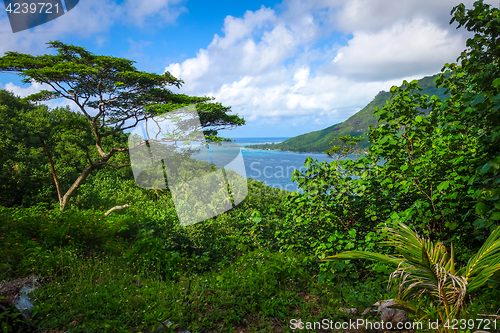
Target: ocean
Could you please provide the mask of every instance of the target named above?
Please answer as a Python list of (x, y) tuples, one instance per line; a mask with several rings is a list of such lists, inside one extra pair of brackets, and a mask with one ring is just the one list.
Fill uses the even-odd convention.
[[(325, 153), (301, 153), (285, 151), (281, 151), (254, 149), (241, 148), (243, 158), (246, 172), (246, 177), (261, 181), (269, 186), (282, 189), (289, 191), (298, 191), (296, 184), (291, 181), (292, 172), (296, 169), (304, 170), (304, 161), (309, 157), (322, 161), (333, 161)], [(282, 142), (289, 138), (277, 137), (267, 137), (265, 138), (235, 138), (235, 143), (241, 147), (254, 144), (277, 143)]]

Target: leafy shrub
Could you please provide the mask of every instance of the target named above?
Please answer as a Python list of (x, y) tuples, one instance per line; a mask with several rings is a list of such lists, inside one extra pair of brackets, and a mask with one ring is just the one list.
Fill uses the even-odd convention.
[(88, 255), (92, 252), (122, 253), (131, 237), (126, 240), (121, 236), (135, 222), (132, 216), (121, 218), (117, 216), (113, 218), (105, 218), (102, 213), (90, 210), (80, 211), (72, 208), (62, 212), (58, 209), (46, 210), (46, 207), (38, 205), (28, 208), (10, 208), (0, 207), (0, 219), (2, 223), (0, 227), (0, 252), (4, 253), (6, 260), (3, 264), (10, 269), (9, 276), (16, 276), (30, 273), (38, 268), (45, 271), (57, 261), (59, 251), (63, 248), (70, 248), (74, 251)]
[[(366, 251), (352, 251), (344, 252), (322, 259), (326, 261), (336, 261), (348, 259), (367, 259), (385, 263), (397, 268), (391, 273), (389, 283), (396, 281), (398, 285), (398, 298), (394, 300), (407, 310), (417, 314), (422, 317), (429, 317), (440, 320), (444, 332), (456, 331), (445, 324), (461, 318), (465, 309), (468, 294), (482, 287), (495, 272), (500, 271), (500, 227), (493, 231), (478, 252), (469, 259), (468, 264), (461, 267), (455, 264), (454, 249), (449, 252), (441, 242), (432, 242), (431, 240), (422, 238), (402, 222), (397, 221), (393, 226), (382, 228), (387, 237), (383, 244), (393, 247), (399, 251), (398, 255), (392, 256)], [(419, 300), (422, 295), (428, 296), (432, 306), (421, 310), (414, 300)]]

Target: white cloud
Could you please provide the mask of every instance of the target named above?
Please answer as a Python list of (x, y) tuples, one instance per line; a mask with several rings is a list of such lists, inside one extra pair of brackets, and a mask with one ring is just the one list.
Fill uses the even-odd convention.
[[(11, 82), (4, 85), (0, 84), (0, 89), (4, 89), (11, 92), (16, 96), (23, 98), (33, 94), (37, 93), (43, 90), (47, 90), (52, 91), (50, 85), (33, 82), (29, 85), (25, 86), (19, 86)], [(58, 107), (64, 107), (69, 106), (72, 111), (78, 111), (79, 109), (76, 104), (72, 101), (62, 98), (46, 101), (42, 101), (41, 103), (46, 105), (52, 109)]]
[(159, 23), (172, 23), (177, 19), (179, 15), (188, 11), (184, 6), (179, 5), (185, 1), (181, 0), (125, 0), (122, 9), (127, 20), (136, 25), (143, 26), (146, 20), (153, 19), (154, 17), (155, 26), (162, 25)]
[(273, 26), (276, 20), (275, 11), (263, 7), (255, 12), (247, 11), (243, 18), (226, 17), (223, 29), (225, 36), (221, 37), (216, 34), (207, 49), (200, 49), (195, 58), (188, 59), (180, 63), (174, 63), (166, 66), (165, 70), (184, 80), (187, 91), (197, 89), (198, 85), (207, 92), (213, 89), (220, 89), (223, 85), (247, 75), (259, 73), (273, 69), (289, 56), (293, 42), (293, 37), (290, 31), (280, 24)]
[(296, 83), (293, 85), (292, 90), (296, 91), (297, 90), (303, 87), (305, 87), (310, 74), (310, 69), (308, 66), (304, 66), (295, 71), (293, 78)]
[[(365, 105), (382, 89), (387, 90), (394, 84), (399, 85), (403, 79), (413, 79), (438, 72), (445, 62), (453, 62), (465, 47), (465, 40), (470, 34), (463, 29), (457, 30), (449, 24), (451, 8), (456, 5), (455, 0), (403, 0), (285, 0), (273, 9), (262, 6), (259, 10), (247, 11), (242, 17), (226, 16), (221, 35), (215, 34), (211, 42), (197, 52), (196, 56), (177, 63), (165, 64), (165, 70), (185, 81), (182, 92), (190, 94), (215, 96), (219, 102), (229, 106), (249, 121), (262, 120), (275, 124), (287, 122), (304, 126), (332, 122), (347, 118)], [(6, 39), (0, 46), (0, 54), (8, 50), (34, 54), (46, 52), (46, 42), (70, 34), (94, 38), (99, 45), (110, 41), (105, 36), (95, 36), (100, 32), (106, 31), (118, 23), (125, 23), (143, 27), (153, 22), (173, 23), (185, 10), (182, 0), (125, 0), (119, 4), (112, 0), (85, 0), (67, 14), (34, 30), (17, 33), (16, 38)], [(141, 58), (146, 41), (129, 39), (128, 58)], [(11, 31), (6, 15), (0, 17), (0, 31)], [(25, 94), (28, 88), (15, 87), (11, 89)], [(465, 6), (471, 8), (473, 0), (466, 0)]]
[(378, 32), (354, 32), (354, 37), (349, 41), (347, 46), (340, 48), (330, 67), (331, 73), (338, 75), (347, 76), (357, 80), (378, 80), (413, 75), (421, 75), (438, 72), (446, 62), (453, 62), (463, 49), (466, 41), (459, 35), (454, 35), (428, 20), (421, 18), (416, 18), (406, 23), (398, 22), (385, 29)]
[(122, 15), (123, 9), (117, 5), (115, 1), (109, 0), (85, 0), (78, 3), (71, 11), (51, 22), (35, 28), (35, 31), (53, 31), (58, 35), (64, 35), (75, 34), (87, 38), (99, 32), (106, 31), (116, 23), (116, 15)]
[(48, 85), (35, 82), (33, 82), (29, 85), (22, 87), (18, 86), (11, 82), (4, 84), (3, 90), (4, 89), (10, 91), (16, 96), (18, 96), (22, 98), (29, 96), (29, 95), (37, 93), (43, 90), (52, 90), (50, 86)]
[(214, 39), (211, 45), (217, 44), (222, 50), (237, 43), (243, 39), (250, 36), (255, 29), (261, 28), (265, 25), (275, 20), (276, 18), (273, 10), (262, 6), (260, 10), (254, 12), (250, 11), (246, 11), (243, 18), (236, 18), (229, 15), (225, 18), (223, 30), (225, 37), (220, 39), (218, 35), (215, 35)]
[[(123, 16), (123, 9), (111, 0), (86, 0), (79, 2), (77, 6), (70, 11), (54, 20), (29, 30), (24, 30), (13, 35), (9, 38), (4, 38), (0, 46), (0, 55), (8, 51), (14, 50), (17, 52), (33, 54), (40, 54), (46, 52), (46, 43), (51, 40), (56, 40), (64, 36), (73, 34), (87, 38), (103, 31), (107, 31), (112, 25), (116, 23), (117, 19)], [(0, 16), (0, 31), (11, 32), (10, 24), (6, 15)]]
[[(216, 96), (217, 101), (229, 106), (249, 122), (265, 118), (270, 123), (290, 118), (302, 119), (291, 123), (304, 123), (305, 119), (312, 124), (328, 123), (328, 119), (347, 118), (364, 106), (381, 90), (387, 90), (393, 85), (400, 85), (403, 79), (413, 79), (437, 73), (446, 62), (454, 61), (464, 48), (467, 34), (448, 24), (450, 17), (449, 12), (455, 4), (448, 0), (437, 3), (430, 0), (416, 1), (354, 0), (350, 1), (326, 0), (311, 2), (304, 0), (285, 0), (278, 11), (263, 7), (255, 12), (247, 11), (242, 18), (226, 17), (223, 28), (224, 36), (215, 35), (211, 43), (204, 49), (200, 49), (197, 56), (178, 63), (168, 64), (165, 69), (186, 82), (181, 91), (191, 94)], [(341, 35), (351, 36), (347, 43), (340, 45), (336, 42)]]
[(183, 65), (174, 64), (172, 68), (172, 75), (176, 76), (181, 76), (186, 77), (186, 79), (194, 81), (198, 78), (202, 76), (207, 70), (209, 66), (210, 60), (206, 50), (200, 50), (198, 53), (196, 58), (192, 59), (188, 59), (181, 64)]
[(27, 31), (19, 32), (12, 36), (12, 31), (7, 15), (0, 15), (0, 33), (2, 33), (2, 40), (0, 44), (0, 56), (4, 54), (7, 51), (15, 51), (25, 53), (38, 53), (46, 48), (45, 42), (49, 40), (49, 38), (46, 38), (46, 34), (35, 33)]
[[(340, 29), (349, 33), (355, 31), (366, 31), (377, 32), (381, 30), (385, 30), (393, 24), (408, 22), (413, 20), (418, 17), (425, 18), (437, 23), (443, 28), (449, 28), (450, 14), (451, 9), (459, 3), (455, 0), (442, 0), (438, 1), (432, 0), (407, 1), (393, 0), (350, 0), (348, 1), (333, 1), (335, 5), (330, 13), (330, 22)], [(465, 4), (467, 8), (471, 8), (474, 0), (460, 1)]]

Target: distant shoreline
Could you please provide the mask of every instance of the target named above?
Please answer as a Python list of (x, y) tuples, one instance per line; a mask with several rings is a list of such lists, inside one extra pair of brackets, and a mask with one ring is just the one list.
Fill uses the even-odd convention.
[[(325, 154), (326, 156), (326, 153), (322, 152), (300, 152), (287, 150), (277, 149), (267, 149), (255, 148), (251, 148), (248, 146), (243, 146), (245, 147), (241, 147), (241, 148), (253, 150), (257, 150), (268, 151), (266, 150), (272, 151), (285, 152), (301, 154)], [(346, 156), (364, 156), (369, 152), (364, 152), (366, 153), (360, 154), (352, 153)], [(334, 159), (333, 157), (332, 160)]]
[(307, 154), (311, 153), (318, 154), (325, 153), (323, 152), (302, 152), (294, 151), (279, 149), (260, 148), (254, 148), (250, 146), (245, 146), (241, 148), (256, 150), (260, 150), (267, 151), (265, 150), (274, 151), (289, 152), (303, 154)]

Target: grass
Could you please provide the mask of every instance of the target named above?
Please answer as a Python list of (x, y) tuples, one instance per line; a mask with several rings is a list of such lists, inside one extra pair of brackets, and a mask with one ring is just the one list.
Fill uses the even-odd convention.
[[(287, 213), (283, 205), (287, 192), (266, 189), (266, 195), (262, 195), (263, 185), (255, 181), (249, 188), (253, 192), (238, 207), (215, 218), (184, 228), (180, 227), (172, 213), (172, 203), (168, 193), (151, 193), (144, 189), (120, 188), (122, 192), (131, 191), (137, 199), (129, 210), (117, 211), (104, 218), (104, 210), (85, 205), (62, 212), (46, 205), (26, 208), (0, 208), (0, 257), (0, 281), (37, 274), (43, 277), (42, 286), (31, 294), (35, 305), (31, 323), (22, 323), (14, 310), (1, 313), (3, 332), (50, 332), (55, 330), (73, 332), (148, 332), (161, 322), (171, 321), (170, 331), (182, 328), (193, 332), (291, 332), (291, 319), (300, 319), (304, 322), (317, 322), (326, 318), (336, 323), (353, 318), (338, 309), (357, 307), (360, 311), (378, 300), (392, 298), (395, 293), (386, 293), (386, 276), (374, 274), (354, 278), (337, 276), (318, 282), (319, 264), (307, 253), (284, 251), (277, 245), (277, 234)], [(500, 292), (490, 288), (479, 293), (469, 309), (470, 315), (489, 312), (499, 307)]]
[(43, 287), (33, 293), (36, 306), (32, 324), (39, 329), (60, 328), (69, 332), (134, 331), (138, 329), (150, 328), (156, 323), (168, 320), (175, 324), (188, 328), (191, 332), (218, 331), (230, 332), (249, 327), (264, 331), (277, 324), (285, 327), (291, 313), (295, 313), (318, 319), (324, 310), (334, 311), (332, 304), (318, 302), (321, 294), (320, 286), (305, 269), (301, 268), (300, 256), (264, 251), (252, 251), (241, 256), (235, 263), (203, 273), (181, 275), (177, 281), (165, 279), (165, 273), (145, 258), (138, 257), (133, 261), (114, 256), (98, 255), (88, 258), (69, 251), (61, 253), (64, 266), (56, 269), (63, 271), (62, 276), (49, 276)]

